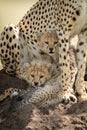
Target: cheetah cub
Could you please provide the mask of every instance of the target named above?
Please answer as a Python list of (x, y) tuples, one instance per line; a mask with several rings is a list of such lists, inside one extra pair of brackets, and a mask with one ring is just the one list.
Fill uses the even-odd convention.
[(33, 87), (40, 87), (44, 85), (47, 81), (51, 79), (53, 71), (53, 67), (52, 64), (48, 63), (46, 62), (48, 61), (36, 60), (38, 59), (34, 60), (30, 63), (25, 63), (24, 65), (20, 65), (19, 68), (17, 76), (18, 77), (27, 81), (29, 84), (30, 85)]
[[(21, 78), (19, 79), (23, 79), (29, 83), (29, 85), (36, 88), (39, 87), (44, 87), (44, 84), (51, 79), (55, 72), (56, 68), (54, 67), (55, 65), (50, 64), (52, 63), (47, 62), (51, 60), (48, 58), (44, 61), (43, 59), (43, 61), (41, 60), (33, 59), (31, 63), (28, 63), (20, 64), (16, 72), (16, 77)], [(10, 88), (6, 90), (5, 89), (4, 93), (0, 94), (0, 101), (2, 101), (8, 97), (10, 97), (10, 98), (18, 94), (18, 93), (22, 90), (14, 88)]]
[(55, 56), (57, 59), (58, 55), (58, 45), (59, 47), (58, 43), (58, 39), (57, 32), (54, 30), (50, 30), (40, 33), (36, 34), (37, 39), (38, 43), (38, 45), (41, 51), (40, 52), (41, 55), (45, 54), (44, 53), (54, 58), (55, 60)]

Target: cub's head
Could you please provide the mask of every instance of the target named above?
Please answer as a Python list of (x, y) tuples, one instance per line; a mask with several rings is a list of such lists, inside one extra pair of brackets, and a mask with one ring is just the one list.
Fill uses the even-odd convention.
[(40, 64), (38, 64), (37, 62), (35, 63), (28, 64), (27, 62), (25, 65), (24, 64), (21, 70), (21, 73), (19, 77), (27, 81), (31, 86), (35, 87), (39, 87), (43, 85), (51, 78), (50, 67), (51, 66), (44, 64), (46, 65), (42, 64), (44, 65)]
[(54, 55), (54, 54), (58, 47), (58, 39), (56, 31), (51, 30), (53, 31), (42, 32), (44, 33), (37, 34), (37, 38), (38, 44), (42, 52), (46, 53), (50, 55)]

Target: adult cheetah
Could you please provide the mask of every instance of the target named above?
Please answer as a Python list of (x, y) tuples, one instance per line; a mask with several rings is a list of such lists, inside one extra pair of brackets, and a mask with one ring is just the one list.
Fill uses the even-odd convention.
[[(1, 57), (4, 52), (3, 47), (3, 45), (9, 42), (13, 44), (13, 39), (18, 38), (16, 42), (17, 46), (15, 47), (13, 47), (13, 49), (16, 48), (17, 49), (20, 43), (20, 37), (22, 37), (25, 44), (26, 45), (28, 45), (28, 52), (32, 55), (38, 57), (40, 56), (40, 53), (41, 49), (39, 49), (38, 44), (38, 42), (36, 38), (36, 34), (42, 32), (52, 29), (57, 31), (59, 48), (59, 62), (61, 70), (61, 72), (60, 85), (63, 91), (64, 98), (66, 99), (71, 97), (72, 96), (71, 91), (72, 86), (70, 82), (71, 80), (70, 66), (69, 57), (69, 52), (70, 38), (77, 34), (79, 35), (79, 39), (77, 47), (77, 58), (78, 70), (76, 82), (76, 92), (78, 93), (80, 101), (81, 100), (87, 100), (86, 88), (86, 82), (84, 82), (84, 77), (86, 61), (86, 50), (87, 46), (86, 41), (87, 41), (86, 37), (87, 33), (87, 16), (86, 18), (87, 10), (87, 1), (85, 0), (50, 0), (52, 1), (46, 0), (39, 0), (24, 16), (21, 20), (17, 25), (18, 35), (17, 32), (13, 33), (11, 33), (12, 29), (13, 31), (15, 30), (14, 28), (10, 26), (10, 28), (8, 27), (4, 30), (0, 38), (1, 39), (0, 41), (1, 55)], [(39, 92), (37, 97), (37, 95), (34, 95), (34, 99), (36, 100), (41, 97), (41, 94), (39, 98)], [(55, 86), (53, 86), (51, 91), (49, 88), (47, 91), (48, 94), (49, 89), (51, 92), (56, 93), (53, 90)], [(7, 62), (6, 56), (3, 56), (5, 57), (1, 59), (6, 59), (3, 61)], [(19, 52), (16, 52), (17, 55), (15, 55), (16, 58)], [(17, 37), (12, 36), (15, 34)], [(11, 65), (11, 69), (13, 69), (12, 67)], [(6, 52), (7, 54), (9, 53), (7, 52)]]

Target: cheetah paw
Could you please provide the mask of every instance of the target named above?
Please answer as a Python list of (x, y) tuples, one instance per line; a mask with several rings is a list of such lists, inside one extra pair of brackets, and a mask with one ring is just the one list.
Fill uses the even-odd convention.
[(77, 101), (77, 100), (76, 96), (70, 93), (66, 93), (63, 97), (62, 103), (65, 104), (72, 103), (76, 103)]

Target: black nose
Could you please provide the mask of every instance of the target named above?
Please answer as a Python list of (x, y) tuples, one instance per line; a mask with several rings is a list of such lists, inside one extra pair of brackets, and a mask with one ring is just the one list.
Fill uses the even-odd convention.
[(38, 84), (38, 82), (34, 82), (35, 86), (39, 85)]
[(53, 48), (49, 48), (49, 49), (52, 53), (53, 49)]

